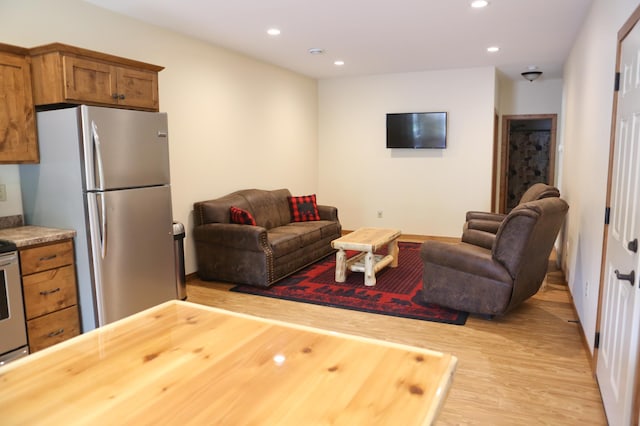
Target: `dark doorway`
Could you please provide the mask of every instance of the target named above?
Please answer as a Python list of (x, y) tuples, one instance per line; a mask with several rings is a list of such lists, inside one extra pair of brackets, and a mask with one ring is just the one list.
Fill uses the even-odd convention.
[(504, 177), (501, 187), (500, 205), (502, 212), (507, 213), (517, 205), (524, 192), (532, 185), (539, 182), (550, 184), (554, 183), (555, 159), (556, 121), (557, 115), (549, 115), (503, 116), (502, 172), (500, 176)]

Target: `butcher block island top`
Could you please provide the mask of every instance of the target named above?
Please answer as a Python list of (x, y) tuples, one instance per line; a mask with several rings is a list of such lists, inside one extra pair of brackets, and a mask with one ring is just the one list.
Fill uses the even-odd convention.
[(457, 361), (454, 356), (419, 348), (359, 337), (241, 314), (182, 301), (170, 301), (46, 349), (0, 368), (0, 415), (2, 424), (160, 424), (291, 425), (314, 424), (365, 425), (380, 424), (399, 425), (432, 424), (448, 392)]

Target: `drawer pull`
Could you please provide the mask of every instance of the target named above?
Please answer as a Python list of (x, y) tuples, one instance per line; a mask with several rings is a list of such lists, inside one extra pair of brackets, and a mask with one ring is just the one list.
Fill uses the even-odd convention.
[(64, 333), (64, 328), (61, 328), (55, 331), (51, 331), (53, 332), (48, 333), (47, 337), (54, 337)]
[(61, 290), (59, 287), (51, 290), (48, 290), (40, 291), (40, 295), (46, 296), (47, 295), (55, 293), (60, 291)]
[(57, 256), (58, 255), (54, 254), (53, 255), (42, 257), (38, 260), (42, 261), (46, 261), (55, 259)]

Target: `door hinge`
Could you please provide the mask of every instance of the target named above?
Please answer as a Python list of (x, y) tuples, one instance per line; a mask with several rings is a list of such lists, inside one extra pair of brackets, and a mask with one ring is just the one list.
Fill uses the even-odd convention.
[(621, 75), (620, 72), (616, 72), (615, 76), (614, 91), (619, 91), (620, 85), (620, 79)]
[(610, 207), (606, 207), (605, 210), (605, 218), (604, 223), (605, 225), (609, 225), (610, 221)]
[(594, 345), (594, 349), (598, 349), (599, 348), (600, 338), (600, 332), (596, 332), (595, 335)]

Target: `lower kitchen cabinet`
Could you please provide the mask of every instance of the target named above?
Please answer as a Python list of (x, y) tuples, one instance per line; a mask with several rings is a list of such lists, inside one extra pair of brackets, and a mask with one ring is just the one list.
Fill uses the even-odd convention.
[(29, 346), (32, 353), (80, 334), (80, 328), (77, 301), (77, 290), (74, 258), (73, 243), (72, 239), (30, 247), (26, 247), (19, 250), (22, 275), (22, 279)]

